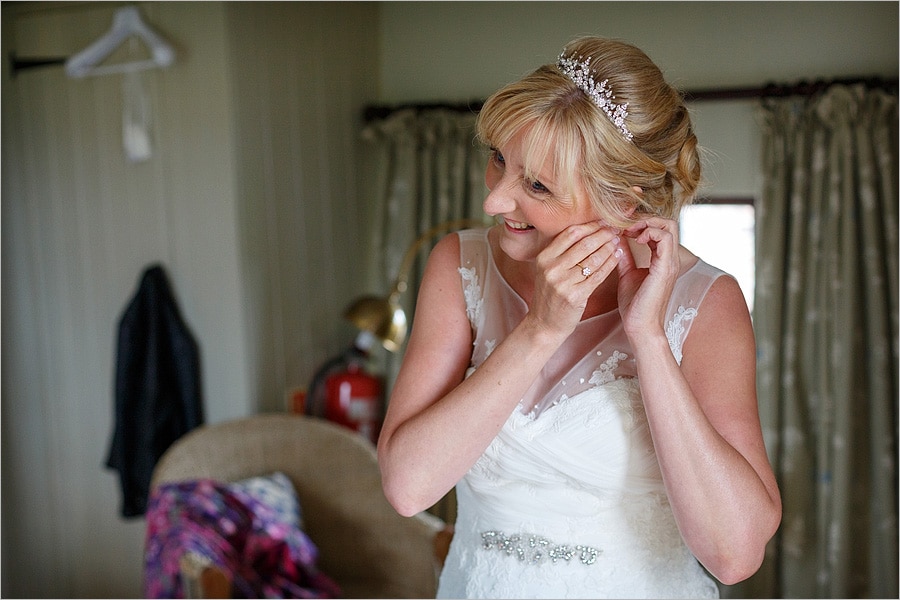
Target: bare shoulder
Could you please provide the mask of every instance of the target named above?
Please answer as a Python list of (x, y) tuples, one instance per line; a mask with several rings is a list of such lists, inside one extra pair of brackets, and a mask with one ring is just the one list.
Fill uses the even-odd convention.
[(459, 271), (459, 237), (452, 233), (439, 241), (431, 251), (419, 290), (410, 336), (393, 390), (385, 423), (385, 431), (389, 431), (399, 423), (433, 403), (462, 381), (470, 358), (472, 338)]
[(419, 291), (419, 298), (416, 311), (420, 310), (418, 304), (424, 300), (428, 303), (435, 303), (441, 307), (446, 307), (448, 302), (460, 302), (463, 298), (459, 272), (460, 262), (460, 238), (456, 233), (452, 233), (439, 240), (433, 248), (428, 258)]
[(435, 268), (448, 269), (455, 271), (458, 267), (460, 262), (460, 239), (458, 233), (451, 233), (441, 238), (434, 246), (429, 257), (429, 266), (433, 264)]
[(714, 281), (701, 304), (683, 348), (682, 370), (704, 411), (719, 431), (733, 442), (757, 427), (756, 366), (755, 339), (748, 307), (737, 281), (729, 275), (722, 275)]
[(460, 240), (458, 235), (454, 233), (444, 237), (435, 245), (430, 254), (419, 290), (414, 319), (413, 335), (409, 344), (417, 346), (423, 342), (423, 338), (434, 341), (435, 339), (454, 340), (462, 336), (468, 337), (470, 332), (467, 316), (460, 272)]
[(751, 357), (755, 354), (755, 343), (749, 311), (744, 295), (736, 279), (730, 275), (724, 273), (713, 282), (702, 301), (684, 347), (685, 358), (693, 356), (716, 356), (718, 352), (727, 351), (727, 356), (733, 356), (739, 353), (742, 358), (746, 358), (746, 354), (749, 350)]
[(702, 316), (698, 320), (701, 330), (706, 326), (712, 325), (716, 331), (721, 332), (723, 327), (729, 330), (737, 330), (752, 334), (752, 329), (750, 315), (745, 297), (736, 279), (729, 274), (725, 273), (717, 278), (712, 284), (701, 304), (700, 312)]

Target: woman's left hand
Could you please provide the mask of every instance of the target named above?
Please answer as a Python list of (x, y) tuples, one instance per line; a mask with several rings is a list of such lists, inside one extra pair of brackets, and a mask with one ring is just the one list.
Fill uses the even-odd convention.
[[(676, 221), (659, 217), (647, 217), (622, 232), (621, 254), (618, 264), (619, 283), (618, 296), (619, 308), (626, 333), (631, 337), (662, 331), (667, 306), (680, 270), (678, 225)], [(626, 238), (647, 247), (650, 255), (649, 267), (638, 268)]]

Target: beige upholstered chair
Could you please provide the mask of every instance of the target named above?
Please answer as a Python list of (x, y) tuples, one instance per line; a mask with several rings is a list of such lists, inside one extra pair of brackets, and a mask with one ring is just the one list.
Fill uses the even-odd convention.
[(409, 518), (398, 515), (384, 497), (374, 447), (369, 441), (347, 429), (317, 418), (285, 413), (260, 415), (198, 428), (179, 439), (161, 458), (154, 472), (152, 487), (168, 482), (201, 478), (210, 478), (230, 482), (278, 471), (285, 473), (294, 485), (303, 515), (304, 530), (320, 551), (319, 568), (341, 586), (344, 596), (350, 598), (434, 598), (436, 586), (435, 550), (445, 523), (428, 513)]

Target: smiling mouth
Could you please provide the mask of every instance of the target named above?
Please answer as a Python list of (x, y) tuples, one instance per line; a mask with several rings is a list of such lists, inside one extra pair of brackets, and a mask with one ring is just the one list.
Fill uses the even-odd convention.
[(534, 226), (530, 225), (526, 223), (514, 221), (508, 219), (504, 219), (504, 224), (509, 228), (518, 231), (524, 231), (534, 229)]

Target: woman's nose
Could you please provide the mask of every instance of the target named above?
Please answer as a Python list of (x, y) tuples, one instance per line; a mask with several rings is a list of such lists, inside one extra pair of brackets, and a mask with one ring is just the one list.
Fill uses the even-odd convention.
[(515, 202), (510, 185), (502, 178), (495, 182), (493, 186), (489, 186), (490, 191), (485, 198), (483, 205), (483, 209), (486, 214), (493, 216), (500, 214), (512, 212), (515, 207)]

